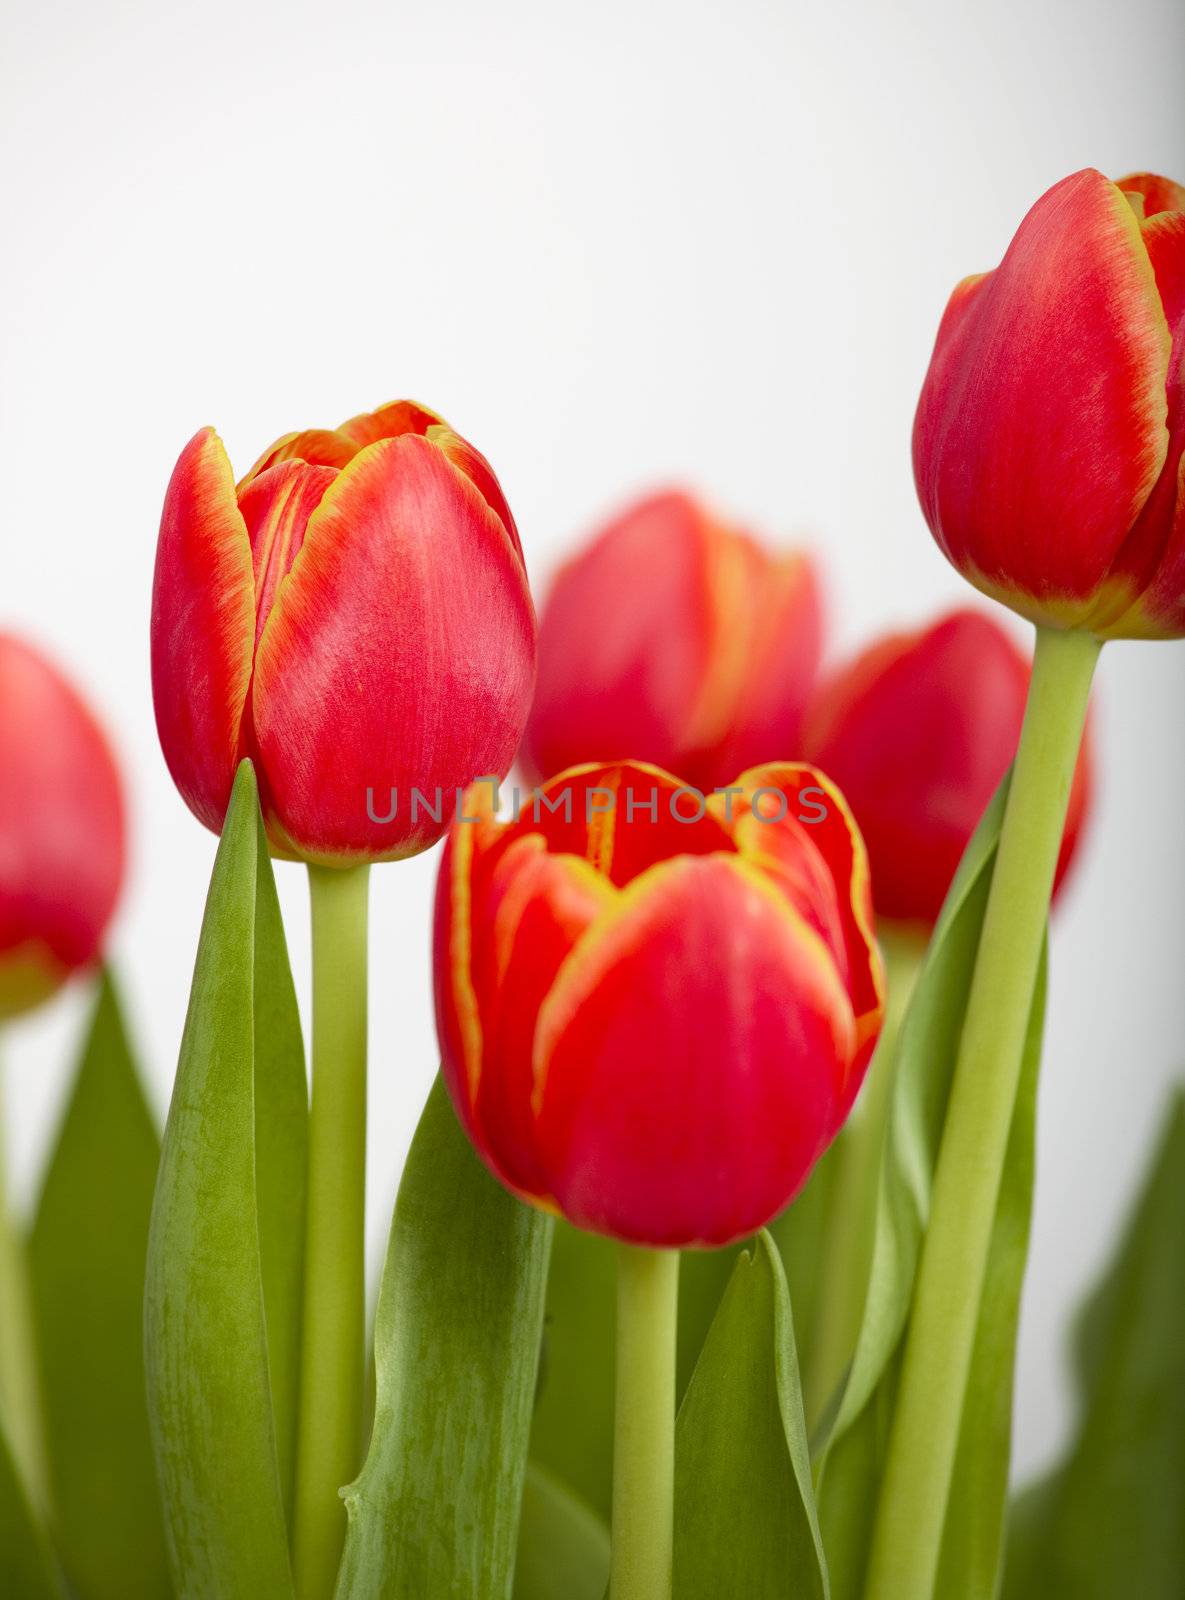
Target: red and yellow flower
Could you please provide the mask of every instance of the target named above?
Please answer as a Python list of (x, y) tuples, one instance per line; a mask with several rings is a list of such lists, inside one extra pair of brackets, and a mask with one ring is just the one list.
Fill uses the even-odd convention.
[(1101, 637), (1176, 637), (1185, 629), (1185, 188), (1153, 174), (1135, 174), (1114, 183), (1089, 168), (1061, 181), (1040, 199), (1023, 220), (999, 267), (957, 285), (944, 315), (918, 407), (913, 438), (915, 477), (924, 514), (942, 551), (973, 584), (1037, 623), (1090, 631)]
[(120, 778), (108, 741), (87, 705), (55, 666), (38, 651), (10, 634), (0, 636), (0, 1020), (30, 1008), (51, 995), (70, 975), (95, 961), (119, 894), (125, 867), (125, 809)]
[(537, 687), (521, 758), (533, 781), (589, 759), (640, 759), (656, 763), (709, 790), (757, 762), (796, 757), (802, 715), (816, 677), (823, 642), (819, 584), (809, 558), (800, 552), (775, 556), (743, 533), (725, 524), (686, 492), (674, 491), (649, 496), (623, 513), (559, 571), (541, 615)]
[(159, 537), (152, 607), (152, 679), (158, 729), (169, 770), (190, 808), (211, 830), (221, 829), (237, 763), (245, 755), (255, 760), (268, 836), (275, 854), (335, 865), (408, 856), (435, 842), (449, 822), (457, 793), (479, 776), (506, 773), (522, 735), (534, 677), (535, 620), (515, 523), (489, 463), (435, 414), (410, 402), (397, 402), (332, 429), (289, 434), (270, 447), (237, 486), (224, 448), (214, 431), (205, 428), (184, 448), (168, 488)]
[(488, 785), (469, 797), (473, 823), (459, 822), (450, 834), (438, 885), (435, 938), (436, 1006), (445, 1077), (459, 1115), (483, 1161), (512, 1190), (586, 1228), (652, 1246), (719, 1245), (758, 1229), (788, 1203), (842, 1123), (860, 1086), (883, 1016), (883, 974), (873, 934), (865, 849), (845, 802), (829, 780), (810, 767), (782, 764), (755, 769), (709, 800), (655, 766), (627, 764), (578, 767), (553, 779), (508, 823), (496, 820)]
[[(824, 683), (807, 718), (803, 752), (832, 776), (847, 798), (867, 843), (878, 916), (929, 925), (936, 920), (960, 860), (987, 805), (1017, 750), (1032, 664), (1001, 625), (979, 612), (958, 609), (919, 631), (890, 634), (869, 647)], [(1078, 760), (1057, 871), (1058, 885), (1068, 869), (1085, 823), (1092, 789), (1089, 740)]]

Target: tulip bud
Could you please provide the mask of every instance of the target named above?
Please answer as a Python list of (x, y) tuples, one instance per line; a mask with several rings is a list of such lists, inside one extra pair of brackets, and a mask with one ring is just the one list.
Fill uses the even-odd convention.
[(669, 492), (650, 497), (626, 511), (559, 572), (542, 613), (536, 692), (521, 759), (534, 780), (587, 760), (643, 759), (677, 772), (706, 789), (726, 783), (735, 773), (759, 762), (796, 756), (802, 714), (818, 669), (822, 637), (821, 604), (814, 568), (805, 555), (774, 556), (743, 534), (721, 523), (687, 493)]
[(436, 1008), (444, 1075), (458, 1113), (482, 1159), (502, 1182), (536, 1205), (559, 1210), (579, 1226), (651, 1246), (719, 1245), (752, 1232), (784, 1209), (846, 1117), (859, 1087), (883, 1017), (883, 974), (873, 935), (866, 855), (847, 806), (831, 782), (810, 767), (782, 764), (752, 770), (709, 800), (659, 768), (630, 763), (572, 769), (527, 799), (518, 820), (496, 821), (487, 787), (473, 793), (468, 816), (451, 830), (438, 884), (435, 935)]
[(914, 421), (914, 471), (923, 511), (940, 548), (971, 583), (1037, 623), (1110, 637), (1173, 637), (1185, 634), (1185, 305), (1185, 188), (1144, 173), (1113, 183), (1089, 168), (1057, 183), (1028, 213), (998, 268), (957, 285), (943, 318)]
[[(965, 848), (1017, 748), (1031, 670), (1030, 662), (998, 623), (977, 611), (957, 610), (918, 632), (889, 635), (871, 646), (824, 684), (806, 720), (805, 753), (841, 786), (861, 829), (869, 852), (877, 913), (881, 917), (930, 925), (936, 920)], [(1091, 785), (1089, 741), (1079, 756), (1057, 871), (1060, 884), (1074, 853), (1088, 809)]]
[(436, 842), (455, 812), (457, 796), (478, 776), (506, 773), (522, 734), (533, 684), (535, 623), (516, 526), (488, 462), (435, 415), (409, 402), (397, 402), (339, 427), (287, 435), (270, 448), (236, 487), (223, 445), (211, 429), (202, 430), (183, 450), (168, 488), (159, 537), (152, 607), (152, 676), (158, 732), (170, 772), (191, 810), (214, 832), (221, 829), (237, 764), (244, 755), (254, 760), (272, 853), (334, 866), (409, 856)]
[(54, 665), (28, 645), (6, 633), (0, 636), (0, 1020), (31, 1008), (52, 994), (71, 974), (91, 964), (97, 956), (121, 886), (125, 860), (125, 813), (119, 775), (107, 740), (87, 706)]

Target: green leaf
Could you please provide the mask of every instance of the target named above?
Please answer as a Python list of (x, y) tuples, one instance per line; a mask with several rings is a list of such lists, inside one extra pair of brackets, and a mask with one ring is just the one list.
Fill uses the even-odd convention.
[[(613, 1242), (575, 1228), (560, 1219), (556, 1225), (549, 1276), (539, 1392), (531, 1439), (531, 1457), (576, 1491), (607, 1520), (611, 1514), (615, 1356), (616, 1252)], [(813, 1328), (829, 1195), (836, 1170), (836, 1142), (816, 1167), (801, 1194), (768, 1228), (780, 1251), (796, 1313), (800, 1356)], [(683, 1251), (680, 1264), (677, 1393), (681, 1400), (744, 1245), (724, 1249)]]
[(804, 1373), (810, 1370), (814, 1354), (812, 1347), (819, 1318), (819, 1287), (827, 1267), (826, 1253), (828, 1221), (843, 1161), (844, 1145), (850, 1133), (845, 1126), (815, 1166), (805, 1186), (790, 1206), (769, 1225), (769, 1231), (778, 1247), (786, 1274), (794, 1315), (800, 1366)]
[(117, 993), (108, 973), (101, 979), (86, 1045), (44, 1183), (29, 1244), (29, 1271), (38, 1344), (56, 1547), (73, 1591), (83, 1600), (145, 1600), (170, 1593), (164, 1534), (159, 1510), (144, 1388), (143, 1303), (147, 1238), (161, 1144), (128, 1047)]
[(538, 1395), (531, 1433), (530, 1457), (574, 1490), (607, 1521), (611, 1513), (615, 1363), (616, 1243), (557, 1219), (549, 1267)]
[[(816, 1447), (820, 1513), (835, 1600), (856, 1600), (862, 1590), (872, 1524), (892, 1413), (900, 1358), (965, 1009), (979, 943), (1006, 795), (1006, 779), (969, 845), (935, 931), (898, 1037), (887, 1138), (881, 1174), (873, 1260), (861, 1331), (847, 1380), (829, 1413), (834, 1423)], [(1016, 1329), (1031, 1206), (1035, 1090), (1044, 1008), (1044, 961), (1030, 1016), (1025, 1062), (1001, 1189), (949, 1503), (938, 1592), (972, 1600), (993, 1595), (1004, 1512)]]
[(768, 1232), (760, 1233), (752, 1253), (740, 1256), (677, 1418), (675, 1504), (675, 1600), (717, 1600), (728, 1594), (748, 1600), (826, 1600), (828, 1584), (815, 1506), (789, 1295), (780, 1255)]
[(307, 1103), (303, 1049), (253, 772), (246, 760), (239, 768), (211, 881), (152, 1214), (146, 1283), (145, 1330), (149, 1412), (174, 1580), (180, 1595), (225, 1600), (269, 1600), (292, 1594), (284, 1507), (292, 1470)]
[(66, 1591), (46, 1537), (32, 1509), (14, 1459), (4, 1426), (0, 1423), (0, 1594), (15, 1600), (67, 1600)]
[(1174, 1096), (1146, 1181), (1108, 1271), (1081, 1315), (1074, 1346), (1082, 1418), (1064, 1463), (1022, 1496), (1012, 1515), (1004, 1589), (1005, 1600), (1042, 1600), (1048, 1596), (1073, 1596), (1073, 1600), (1113, 1600), (1118, 1595), (1147, 1600), (1181, 1600), (1185, 1572), (1185, 1093)]
[(349, 1523), (337, 1594), (346, 1600), (510, 1600), (532, 1406), (536, 1384), (552, 1221), (514, 1198), (489, 1175), (473, 1153), (438, 1078), (417, 1129), (397, 1198), (378, 1307), (376, 1328), (377, 1404), (370, 1450), (358, 1480), (345, 1491)]
[(608, 1526), (592, 1509), (549, 1472), (531, 1460), (528, 1464), (524, 1488), (513, 1600), (603, 1600), (609, 1575), (610, 1544)]
[[(809, 1343), (815, 1323), (818, 1285), (824, 1266), (825, 1225), (838, 1166), (838, 1156), (845, 1129), (817, 1163), (803, 1189), (790, 1206), (768, 1225), (768, 1230), (779, 1250), (795, 1312), (795, 1327), (800, 1364), (805, 1371), (809, 1358)], [(753, 1249), (753, 1240), (719, 1250), (685, 1250), (681, 1257), (678, 1345), (678, 1395), (684, 1395), (710, 1328), (743, 1249)]]

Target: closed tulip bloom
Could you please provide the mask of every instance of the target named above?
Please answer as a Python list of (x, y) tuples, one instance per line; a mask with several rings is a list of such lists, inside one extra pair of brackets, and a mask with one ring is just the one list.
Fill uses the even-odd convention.
[(125, 814), (121, 783), (109, 744), (86, 703), (53, 664), (26, 643), (5, 633), (0, 638), (0, 1020), (30, 1008), (51, 995), (70, 975), (96, 961), (122, 884), (125, 864)]
[(918, 407), (913, 438), (915, 477), (924, 514), (942, 551), (973, 584), (1035, 622), (1112, 637), (1176, 637), (1185, 629), (1185, 188), (1152, 174), (1137, 174), (1114, 183), (1089, 168), (1057, 183), (1027, 214), (998, 268), (957, 285), (943, 318)]
[[(936, 920), (961, 857), (987, 805), (1016, 752), (1031, 672), (1031, 662), (999, 623), (973, 610), (956, 610), (921, 631), (892, 634), (869, 647), (823, 686), (807, 719), (803, 748), (841, 787), (861, 828), (869, 854), (877, 913), (882, 917), (930, 925)], [(1076, 770), (1057, 871), (1059, 885), (1072, 860), (1088, 810), (1091, 788), (1089, 745), (1084, 745)]]
[(541, 615), (537, 688), (521, 759), (534, 781), (586, 760), (640, 759), (664, 766), (708, 791), (760, 761), (796, 758), (802, 714), (817, 674), (823, 636), (819, 587), (811, 561), (803, 554), (774, 555), (737, 530), (722, 523), (690, 495), (677, 491), (653, 495), (630, 508), (561, 569)]
[(580, 767), (552, 779), (516, 821), (497, 821), (485, 786), (472, 797), (474, 823), (458, 822), (450, 835), (439, 878), (435, 935), (436, 1006), (445, 1077), (460, 1118), (486, 1164), (513, 1191), (590, 1229), (649, 1246), (719, 1245), (753, 1231), (784, 1209), (848, 1114), (881, 1025), (883, 989), (864, 847), (845, 803), (830, 781), (809, 767), (781, 764), (753, 770), (707, 802), (660, 768), (631, 763)]
[(268, 836), (275, 855), (335, 866), (409, 856), (436, 841), (455, 809), (455, 795), (476, 777), (506, 772), (523, 731), (534, 675), (535, 623), (518, 536), (507, 503), (487, 462), (436, 415), (410, 402), (397, 402), (339, 427), (286, 435), (268, 450), (237, 485), (218, 435), (205, 428), (183, 450), (168, 488), (160, 530), (152, 605), (152, 676), (158, 730), (169, 769), (187, 804), (210, 829), (221, 830), (237, 762), (246, 755), (255, 761)]

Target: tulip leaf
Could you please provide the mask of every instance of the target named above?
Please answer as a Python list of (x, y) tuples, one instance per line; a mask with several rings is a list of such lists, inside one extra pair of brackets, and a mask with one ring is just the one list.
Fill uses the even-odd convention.
[(746, 1600), (826, 1600), (828, 1583), (815, 1505), (789, 1293), (780, 1255), (768, 1231), (761, 1231), (750, 1252), (740, 1256), (678, 1414), (676, 1440), (674, 1600), (719, 1600), (722, 1595), (744, 1595)]
[(579, 1497), (544, 1468), (529, 1461), (524, 1488), (513, 1600), (603, 1600), (609, 1575), (609, 1531), (604, 1521)]
[[(612, 1242), (559, 1221), (556, 1225), (548, 1284), (539, 1392), (531, 1439), (531, 1457), (578, 1493), (607, 1520), (611, 1513), (615, 1347), (616, 1252)], [(807, 1330), (799, 1339), (800, 1353), (813, 1325), (816, 1288), (822, 1268), (822, 1248), (831, 1182), (837, 1169), (833, 1146), (816, 1166), (801, 1194), (768, 1228), (781, 1253), (798, 1325)], [(741, 1252), (741, 1245), (715, 1250), (684, 1250), (680, 1267), (678, 1337), (678, 1396), (682, 1398)]]
[(375, 1421), (369, 1452), (359, 1478), (345, 1492), (349, 1523), (337, 1592), (341, 1600), (510, 1600), (532, 1406), (536, 1386), (552, 1220), (509, 1195), (482, 1167), (461, 1129), (442, 1083), (438, 1078), (421, 1118), (399, 1189), (377, 1311), (375, 1342), (377, 1385)]
[(1177, 1091), (1144, 1185), (1109, 1269), (1080, 1317), (1075, 1336), (1075, 1362), (1081, 1406), (1081, 1420), (1065, 1460), (1047, 1477), (1021, 1495), (1010, 1522), (1003, 1600), (1043, 1600), (1047, 1596), (1073, 1596), (1075, 1600), (1106, 1600), (1129, 1595), (1144, 1600), (1180, 1600), (1185, 1572), (1185, 1094)]
[(284, 1504), (292, 1470), (303, 1231), (307, 1088), (299, 1022), (252, 767), (244, 761), (236, 778), (208, 897), (156, 1190), (149, 1237), (145, 1308), (145, 1339), (149, 1412), (174, 1582), (181, 1597), (218, 1596), (220, 1600), (270, 1600), (292, 1594)]
[[(902, 1349), (962, 1025), (979, 943), (1007, 791), (1005, 779), (969, 845), (938, 922), (897, 1039), (887, 1136), (881, 1170), (873, 1261), (856, 1353), (816, 1445), (821, 1520), (835, 1600), (857, 1600), (862, 1588)], [(993, 1595), (1000, 1555), (1010, 1440), (1012, 1380), (1019, 1299), (1027, 1248), (1032, 1189), (1035, 1092), (1044, 1009), (1045, 971), (1043, 960), (1030, 1015), (1023, 1070), (998, 1203), (945, 1526), (938, 1593), (985, 1598)]]
[(67, 1600), (67, 1592), (50, 1545), (29, 1500), (4, 1427), (0, 1421), (0, 1594), (18, 1600)]
[(844, 1127), (814, 1167), (806, 1184), (790, 1206), (769, 1224), (769, 1230), (782, 1258), (793, 1308), (800, 1369), (809, 1372), (813, 1356), (812, 1346), (818, 1322), (819, 1287), (826, 1269), (827, 1226), (843, 1159), (843, 1148), (850, 1132)]
[(557, 1219), (549, 1268), (538, 1396), (531, 1432), (531, 1458), (577, 1493), (607, 1521), (611, 1512), (615, 1361), (615, 1319), (617, 1251), (614, 1242)]
[(159, 1511), (144, 1389), (143, 1305), (146, 1250), (160, 1143), (128, 1045), (116, 990), (109, 974), (102, 975), (87, 1041), (44, 1182), (29, 1245), (29, 1271), (37, 1336), (56, 1550), (78, 1600), (145, 1600), (170, 1593), (163, 1526)]

